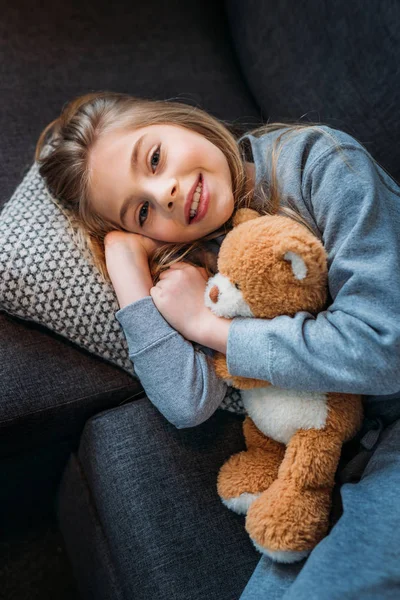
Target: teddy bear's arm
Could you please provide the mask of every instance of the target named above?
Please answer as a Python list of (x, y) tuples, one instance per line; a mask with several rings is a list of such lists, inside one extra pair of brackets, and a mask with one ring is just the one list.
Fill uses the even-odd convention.
[(257, 379), (233, 376), (231, 376), (228, 370), (226, 359), (226, 357), (224, 354), (217, 352), (213, 357), (215, 370), (217, 374), (221, 379), (228, 380), (229, 384), (238, 389), (250, 389), (270, 386), (268, 385), (272, 385), (267, 381)]

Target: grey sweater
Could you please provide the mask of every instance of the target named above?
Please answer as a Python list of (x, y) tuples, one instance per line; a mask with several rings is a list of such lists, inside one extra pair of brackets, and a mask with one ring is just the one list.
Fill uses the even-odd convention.
[[(277, 167), (281, 204), (295, 207), (322, 241), (328, 254), (330, 303), (327, 309), (316, 316), (301, 311), (293, 317), (280, 316), (273, 319), (235, 318), (230, 325), (227, 348), (227, 365), (232, 375), (264, 379), (279, 387), (310, 391), (358, 393), (364, 394), (374, 416), (389, 412), (392, 419), (400, 417), (400, 260), (400, 187), (372, 159), (362, 145), (343, 132), (322, 125), (318, 131), (308, 128), (293, 136), (281, 146)], [(148, 296), (117, 311), (116, 316), (124, 331), (135, 370), (149, 398), (167, 419), (179, 428), (195, 426), (210, 417), (221, 404), (228, 390), (226, 385), (216, 377), (211, 360), (212, 351), (194, 345), (169, 326)], [(238, 141), (246, 139), (251, 143), (257, 181), (269, 181), (271, 170), (271, 149), (279, 131), (256, 137), (247, 134)]]

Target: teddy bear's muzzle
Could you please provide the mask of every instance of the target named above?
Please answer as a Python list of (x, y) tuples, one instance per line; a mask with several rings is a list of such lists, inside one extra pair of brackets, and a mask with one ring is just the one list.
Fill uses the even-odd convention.
[(249, 306), (243, 297), (242, 292), (238, 289), (237, 285), (233, 284), (227, 276), (218, 273), (208, 280), (206, 287), (204, 296), (205, 304), (216, 316), (227, 318), (233, 318), (237, 316), (254, 316)]
[(213, 285), (209, 292), (209, 296), (210, 300), (214, 303), (216, 303), (218, 302), (219, 294), (219, 289), (217, 285)]

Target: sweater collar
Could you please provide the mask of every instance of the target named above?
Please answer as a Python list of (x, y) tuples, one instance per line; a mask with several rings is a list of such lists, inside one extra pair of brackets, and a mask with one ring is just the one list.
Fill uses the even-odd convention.
[(250, 145), (254, 165), (255, 169), (255, 185), (259, 184), (261, 180), (265, 179), (267, 175), (267, 164), (265, 151), (266, 147), (265, 141), (261, 140), (263, 136), (259, 137), (256, 137), (251, 134), (245, 134), (238, 139), (236, 143), (241, 144), (246, 138)]

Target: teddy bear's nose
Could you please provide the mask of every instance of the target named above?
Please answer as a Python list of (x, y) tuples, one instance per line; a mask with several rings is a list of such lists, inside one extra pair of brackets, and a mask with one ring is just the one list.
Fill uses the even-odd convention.
[(219, 294), (219, 290), (218, 286), (214, 285), (211, 289), (209, 293), (209, 297), (210, 299), (213, 303), (217, 303), (218, 301)]

